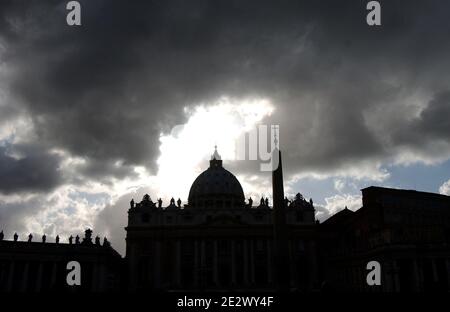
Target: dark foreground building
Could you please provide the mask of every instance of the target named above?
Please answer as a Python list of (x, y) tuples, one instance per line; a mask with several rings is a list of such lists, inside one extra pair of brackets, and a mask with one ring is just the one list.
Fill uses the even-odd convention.
[[(362, 190), (363, 207), (354, 212), (347, 209), (342, 210), (321, 224), (321, 232), (325, 237), (321, 250), (321, 263), (323, 278), (329, 282), (331, 287), (346, 290), (368, 291), (372, 290), (385, 291), (450, 291), (450, 197), (438, 194), (378, 187), (369, 187)], [(373, 259), (381, 264), (382, 277), (380, 286), (370, 287), (366, 282), (366, 264)]]
[[(91, 230), (86, 230), (85, 236), (82, 242), (77, 241), (72, 244), (52, 243), (43, 241), (37, 242), (0, 240), (0, 292), (100, 292), (117, 291), (121, 289), (122, 267), (123, 258), (111, 247), (107, 241), (100, 245), (98, 241), (94, 244), (91, 240)], [(72, 261), (77, 261), (81, 267), (81, 286), (69, 286), (66, 281), (68, 271), (67, 264)]]
[[(362, 190), (363, 206), (355, 212), (345, 209), (320, 224), (315, 218), (314, 203), (298, 193), (293, 201), (284, 198), (281, 158), (280, 165), (272, 174), (273, 206), (263, 197), (255, 206), (252, 199), (245, 200), (243, 189), (235, 176), (224, 168), (217, 150), (212, 156), (209, 168), (199, 175), (191, 186), (187, 205), (173, 199), (164, 208), (161, 200), (153, 202), (148, 194), (138, 203), (130, 202), (126, 240), (126, 255), (123, 260), (108, 243), (100, 245), (98, 239), (93, 244), (90, 230), (82, 242), (70, 244), (0, 241), (0, 291), (46, 291), (125, 291), (238, 290), (270, 291), (274, 290), (313, 291), (450, 291), (450, 196), (413, 191), (371, 187)], [(80, 261), (82, 274), (82, 285), (69, 287), (66, 283), (67, 261)], [(371, 261), (378, 261), (381, 266), (381, 286), (368, 286), (366, 264)]]

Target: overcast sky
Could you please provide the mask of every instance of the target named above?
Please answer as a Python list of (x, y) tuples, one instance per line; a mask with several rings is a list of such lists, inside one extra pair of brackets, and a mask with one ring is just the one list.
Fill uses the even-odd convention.
[[(95, 234), (108, 235), (116, 248), (123, 251), (127, 210), (131, 197), (138, 201), (146, 191), (154, 198), (180, 197), (185, 202), (191, 181), (208, 165), (207, 160), (216, 143), (224, 156), (230, 153), (230, 140), (257, 124), (279, 124), (287, 193), (291, 196), (300, 191), (316, 203), (319, 220), (345, 207), (356, 209), (361, 206), (360, 189), (374, 184), (450, 194), (450, 29), (448, 1), (381, 1), (382, 27), (369, 27), (366, 23), (366, 1), (129, 1), (82, 1), (82, 26), (67, 27), (65, 1), (1, 1), (0, 5), (0, 227), (9, 238), (16, 231), (23, 236), (31, 232), (52, 237), (81, 233), (86, 227), (93, 227)], [(246, 196), (270, 196), (270, 177), (259, 171), (257, 164), (231, 160), (223, 164), (241, 180)]]

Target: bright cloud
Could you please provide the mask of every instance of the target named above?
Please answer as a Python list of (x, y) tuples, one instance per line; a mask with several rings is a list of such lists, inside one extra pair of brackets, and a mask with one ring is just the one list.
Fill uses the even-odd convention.
[(197, 106), (192, 110), (186, 110), (190, 117), (186, 123), (175, 127), (170, 134), (161, 136), (160, 155), (158, 159), (158, 174), (152, 178), (152, 185), (157, 185), (161, 197), (170, 198), (174, 196), (180, 196), (182, 200), (186, 200), (190, 186), (198, 174), (206, 168), (209, 159), (214, 150), (216, 144), (223, 160), (235, 160), (237, 139), (261, 122), (263, 118), (270, 115), (274, 109), (268, 100), (262, 99), (240, 100), (223, 97), (208, 105), (204, 104)]
[(338, 192), (342, 192), (345, 186), (346, 185), (344, 181), (340, 179), (335, 179), (334, 182), (334, 187)]
[(349, 209), (354, 211), (358, 209), (362, 206), (362, 199), (361, 195), (343, 194), (340, 194), (325, 198), (325, 205), (316, 207), (317, 212), (316, 217), (321, 221), (325, 220), (330, 216), (342, 210), (346, 207)]
[(450, 197), (450, 180), (447, 181), (443, 184), (440, 186), (439, 191), (440, 194), (449, 195)]

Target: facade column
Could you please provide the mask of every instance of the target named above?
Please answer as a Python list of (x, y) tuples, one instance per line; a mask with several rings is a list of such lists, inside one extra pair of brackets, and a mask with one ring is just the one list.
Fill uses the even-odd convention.
[(249, 261), (248, 252), (248, 242), (249, 241), (245, 240), (243, 242), (243, 250), (244, 264), (243, 269), (244, 277), (243, 275), (244, 284), (247, 285), (249, 284), (249, 274), (248, 265)]
[(198, 287), (199, 282), (200, 266), (199, 255), (198, 240), (195, 240), (194, 243), (194, 282), (194, 286)]
[(206, 244), (205, 240), (201, 240), (200, 246), (201, 250), (200, 263), (200, 284), (201, 288), (206, 287), (208, 281), (207, 280), (207, 271), (206, 254)]
[[(131, 291), (135, 291), (137, 289), (138, 285), (138, 279), (139, 261), (136, 250), (137, 248), (137, 244), (133, 241), (130, 239), (131, 240), (127, 240), (127, 251), (128, 265), (129, 279), (128, 286)], [(152, 243), (152, 254), (154, 250), (154, 245)], [(151, 267), (150, 270), (152, 269)]]
[(431, 260), (432, 268), (433, 281), (435, 284), (438, 280), (438, 274), (436, 264), (436, 259), (432, 258)]
[(236, 263), (235, 244), (235, 240), (231, 240), (231, 282), (232, 286), (235, 286), (236, 284)]
[(254, 286), (255, 282), (255, 255), (254, 240), (250, 240), (250, 281)]
[(44, 264), (40, 261), (38, 265), (37, 279), (36, 280), (35, 291), (38, 292), (41, 290), (42, 284), (43, 265)]
[(357, 265), (353, 266), (354, 282), (355, 288), (353, 288), (357, 291), (360, 291), (361, 287), (361, 275), (359, 273), (359, 267), (360, 266)]
[(181, 287), (181, 243), (179, 239), (177, 239), (175, 245), (176, 243), (175, 249), (176, 247), (175, 253), (176, 251), (175, 262), (175, 283), (176, 287)]
[(393, 290), (392, 281), (392, 268), (388, 260), (384, 260), (384, 261), (380, 263), (381, 265), (382, 285), (381, 283), (382, 290), (386, 292), (390, 292)]
[(161, 262), (161, 242), (162, 241), (159, 240), (155, 241), (155, 249), (154, 266), (153, 271), (154, 269), (154, 287), (158, 289), (161, 287), (161, 275), (162, 271)]
[[(97, 289), (99, 289), (101, 291), (107, 290), (108, 288), (112, 286), (110, 282), (107, 278), (105, 278), (108, 274), (108, 272), (107, 267), (103, 264), (100, 266), (99, 264), (99, 275), (97, 275), (98, 282), (97, 285)], [(114, 286), (112, 287), (116, 287), (117, 285), (117, 281), (118, 280), (114, 279)], [(147, 271), (147, 274), (149, 274), (149, 271)], [(149, 265), (147, 264), (147, 268)], [(148, 261), (147, 263), (149, 262), (149, 259)]]
[(450, 259), (446, 259), (445, 262), (446, 262), (447, 280), (447, 285), (448, 289), (446, 290), (450, 291)]
[(267, 281), (270, 286), (273, 282), (272, 261), (272, 240), (268, 238), (267, 243)]
[(98, 283), (100, 273), (99, 271), (99, 267), (100, 265), (97, 261), (93, 263), (92, 274), (92, 280), (91, 287), (91, 291), (96, 292), (100, 290), (99, 287), (99, 281)]
[(419, 259), (417, 263), (418, 265), (419, 284), (420, 290), (423, 291), (424, 291), (425, 287), (424, 282), (425, 279), (424, 274), (424, 264), (423, 259)]
[(29, 262), (26, 262), (25, 265), (22, 277), (21, 286), (21, 291), (24, 292), (27, 290), (28, 279), (29, 267)]
[(51, 277), (50, 289), (51, 287), (52, 291), (57, 285), (56, 286), (57, 269), (57, 263), (55, 262), (53, 262)]
[(219, 241), (215, 240), (213, 242), (213, 279), (215, 286), (219, 286), (218, 271), (218, 242)]
[(400, 288), (400, 286), (397, 262), (396, 260), (393, 260), (393, 273), (394, 283), (394, 287), (393, 291), (398, 292), (399, 292)]
[(420, 284), (419, 268), (418, 267), (417, 260), (413, 258), (412, 261), (412, 285), (412, 289), (414, 292), (418, 292), (421, 291)]
[(310, 241), (310, 247), (309, 251), (310, 255), (310, 263), (311, 267), (309, 279), (310, 279), (309, 284), (310, 282), (310, 289), (312, 289), (317, 286), (318, 282), (318, 274), (317, 253), (316, 244), (314, 241)]
[[(287, 254), (288, 258), (287, 263), (289, 263), (289, 268), (290, 276), (289, 280), (290, 286), (291, 288), (295, 287), (296, 281), (296, 275), (297, 277), (296, 271), (296, 267), (294, 261), (291, 261), (293, 253), (294, 245), (293, 247), (293, 242), (292, 240), (288, 240), (287, 243)], [(309, 251), (309, 246), (306, 247), (308, 248), (307, 250)], [(308, 282), (308, 286), (310, 286), (309, 284)]]

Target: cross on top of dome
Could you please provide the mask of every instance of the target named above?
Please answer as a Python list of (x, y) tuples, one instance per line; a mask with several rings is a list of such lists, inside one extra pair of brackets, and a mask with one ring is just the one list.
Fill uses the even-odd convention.
[(217, 150), (217, 145), (215, 145), (215, 150), (211, 157), (211, 160), (215, 159), (216, 160), (221, 160), (221, 157)]
[(215, 150), (211, 157), (210, 164), (210, 168), (215, 168), (222, 167), (222, 161), (221, 157), (217, 151), (217, 144), (215, 147)]

